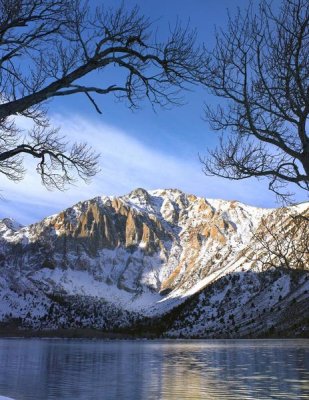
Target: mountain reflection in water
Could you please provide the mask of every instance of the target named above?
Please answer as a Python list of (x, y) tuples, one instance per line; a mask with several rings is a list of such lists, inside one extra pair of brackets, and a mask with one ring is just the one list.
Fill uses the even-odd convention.
[(164, 400), (181, 399), (199, 400), (234, 399), (309, 399), (309, 340), (285, 340), (155, 341), (104, 341), (78, 340), (0, 339), (0, 395), (11, 397), (17, 400), (89, 400), (130, 399), (135, 400), (160, 399)]

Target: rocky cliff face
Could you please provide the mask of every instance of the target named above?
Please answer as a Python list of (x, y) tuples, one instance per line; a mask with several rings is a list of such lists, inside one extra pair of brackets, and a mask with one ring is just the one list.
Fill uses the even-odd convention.
[[(278, 217), (275, 210), (256, 209), (234, 201), (209, 200), (185, 194), (178, 190), (159, 190), (148, 192), (143, 189), (137, 189), (128, 195), (120, 197), (100, 197), (80, 203), (62, 212), (27, 227), (22, 227), (8, 219), (0, 220), (0, 319), (5, 323), (12, 321), (27, 327), (48, 328), (84, 326), (108, 329), (135, 324), (137, 320), (173, 312), (186, 304), (186, 314), (182, 321), (188, 321), (188, 327), (177, 323), (166, 328), (171, 335), (189, 335), (194, 332), (216, 336), (216, 329), (212, 330), (196, 321), (195, 326), (187, 314), (201, 309), (204, 299), (216, 295), (221, 308), (225, 307), (225, 293), (229, 290), (230, 304), (239, 297), (239, 291), (234, 291), (224, 279), (228, 276), (242, 276), (247, 270), (258, 276), (266, 269), (265, 247), (257, 233), (262, 231), (269, 219), (275, 227)], [(237, 280), (242, 296), (250, 301), (255, 292), (250, 291), (250, 285), (240, 283), (243, 279), (233, 278)], [(220, 313), (206, 307), (202, 314), (211, 319), (215, 326), (222, 317)], [(301, 267), (299, 285), (307, 289), (307, 258)], [(267, 272), (270, 277), (265, 290), (276, 290), (272, 272)], [(288, 212), (308, 213), (309, 205), (305, 204)], [(286, 265), (283, 274), (289, 281), (291, 273)], [(275, 242), (275, 238), (266, 231), (264, 236)], [(277, 260), (278, 268), (282, 268), (281, 261)], [(237, 330), (245, 335), (248, 330)], [(205, 304), (212, 304), (209, 298)], [(305, 249), (303, 256), (308, 256)], [(220, 289), (213, 289), (218, 284)]]

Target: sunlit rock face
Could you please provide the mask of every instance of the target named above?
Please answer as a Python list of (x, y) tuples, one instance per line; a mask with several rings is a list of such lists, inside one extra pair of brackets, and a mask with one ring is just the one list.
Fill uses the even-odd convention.
[[(203, 290), (226, 275), (244, 270), (253, 270), (258, 273), (256, 260), (252, 257), (255, 232), (261, 229), (262, 218), (276, 220), (276, 211), (250, 207), (235, 201), (211, 200), (189, 195), (175, 189), (149, 191), (139, 188), (122, 197), (98, 197), (75, 205), (36, 224), (24, 227), (9, 219), (0, 220), (0, 322), (16, 318), (25, 326), (54, 328), (61, 326), (88, 326), (107, 329), (128, 324), (140, 317), (164, 314), (187, 299)], [(184, 334), (185, 328), (172, 331)], [(303, 205), (301, 209), (309, 209), (308, 205)]]

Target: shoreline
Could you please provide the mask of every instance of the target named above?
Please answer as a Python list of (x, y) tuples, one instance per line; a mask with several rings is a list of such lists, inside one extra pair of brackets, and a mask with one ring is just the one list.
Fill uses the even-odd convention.
[(190, 340), (298, 340), (309, 339), (309, 335), (307, 331), (304, 335), (291, 336), (275, 335), (271, 336), (269, 335), (253, 337), (184, 337), (164, 337), (146, 333), (143, 335), (131, 333), (109, 332), (98, 331), (93, 329), (84, 329), (76, 330), (64, 329), (39, 331), (27, 330), (6, 330), (0, 329), (0, 339), (84, 339), (89, 340), (93, 339), (104, 340), (162, 340), (176, 341), (183, 340), (183, 341)]

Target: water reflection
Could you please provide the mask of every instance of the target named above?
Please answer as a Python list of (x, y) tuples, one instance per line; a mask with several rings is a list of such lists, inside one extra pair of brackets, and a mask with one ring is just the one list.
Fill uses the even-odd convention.
[(309, 340), (292, 341), (288, 340), (254, 341), (241, 340), (237, 341), (116, 341), (39, 340), (2, 339), (0, 343), (0, 394), (16, 398), (18, 400), (62, 400), (155, 399), (169, 400), (176, 399), (280, 399), (309, 399)]

